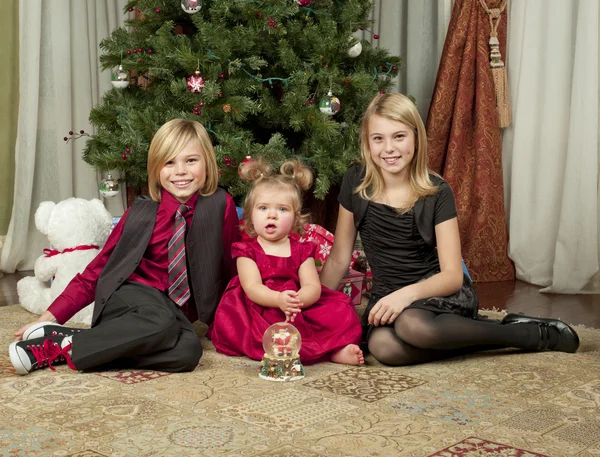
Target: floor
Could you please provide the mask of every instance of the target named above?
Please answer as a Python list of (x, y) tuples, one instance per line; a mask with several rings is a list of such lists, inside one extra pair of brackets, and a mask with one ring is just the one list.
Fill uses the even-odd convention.
[[(585, 325), (594, 328), (600, 328), (600, 295), (564, 295), (539, 293), (540, 287), (516, 280), (500, 282), (482, 283), (476, 286), (481, 309), (495, 309), (541, 317), (549, 317), (560, 318), (568, 323)], [(22, 277), (32, 275), (33, 271), (25, 271), (12, 274), (5, 273), (0, 280), (0, 307), (19, 303), (16, 289), (16, 284)]]

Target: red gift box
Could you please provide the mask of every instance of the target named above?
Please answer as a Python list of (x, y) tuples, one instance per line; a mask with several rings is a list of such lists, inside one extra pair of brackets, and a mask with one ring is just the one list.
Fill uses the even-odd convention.
[(362, 273), (357, 271), (350, 268), (343, 278), (339, 285), (338, 290), (344, 293), (352, 298), (352, 303), (356, 306), (361, 304), (365, 275)]
[(290, 238), (298, 240), (301, 242), (313, 242), (319, 246), (315, 252), (315, 260), (318, 265), (323, 264), (329, 255), (334, 241), (334, 235), (318, 224), (307, 224), (304, 226), (305, 232), (304, 236), (300, 236), (296, 234), (290, 234)]
[[(339, 284), (337, 290), (351, 297), (353, 305), (357, 306), (361, 304), (362, 296), (364, 288), (364, 283), (365, 275), (362, 273), (350, 268), (346, 273)], [(320, 274), (322, 267), (317, 267), (318, 272)]]

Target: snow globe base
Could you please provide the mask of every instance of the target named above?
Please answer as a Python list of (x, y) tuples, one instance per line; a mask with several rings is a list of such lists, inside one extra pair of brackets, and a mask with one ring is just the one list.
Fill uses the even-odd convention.
[(265, 354), (262, 359), (259, 377), (266, 380), (273, 381), (283, 382), (300, 380), (304, 378), (304, 369), (298, 356), (290, 357), (275, 357)]

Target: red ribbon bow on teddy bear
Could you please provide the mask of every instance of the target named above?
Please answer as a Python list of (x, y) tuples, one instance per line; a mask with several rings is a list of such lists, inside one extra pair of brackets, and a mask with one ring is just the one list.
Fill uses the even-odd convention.
[(44, 252), (45, 257), (50, 257), (54, 256), (58, 254), (69, 252), (80, 250), (99, 249), (99, 246), (93, 245), (81, 245), (71, 248), (66, 248), (65, 250), (61, 251), (53, 249), (49, 249), (47, 248), (43, 249), (43, 254)]

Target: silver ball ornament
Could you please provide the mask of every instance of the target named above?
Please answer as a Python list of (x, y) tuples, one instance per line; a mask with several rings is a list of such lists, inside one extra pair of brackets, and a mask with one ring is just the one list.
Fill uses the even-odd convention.
[(189, 14), (194, 14), (200, 11), (201, 7), (201, 3), (200, 0), (182, 0), (181, 3), (181, 7), (183, 11)]
[(350, 47), (347, 52), (347, 55), (352, 58), (356, 58), (361, 54), (362, 50), (362, 45), (360, 41), (358, 41)]
[(119, 65), (118, 69), (114, 71), (111, 75), (111, 82), (114, 88), (123, 89), (128, 87), (130, 83), (130, 76), (128, 72), (124, 70), (122, 65)]
[(120, 184), (118, 180), (113, 178), (111, 174), (109, 173), (106, 178), (101, 181), (99, 185), (99, 191), (102, 196), (106, 198), (113, 197), (120, 193)]
[(335, 115), (341, 108), (341, 103), (338, 97), (334, 96), (330, 90), (327, 95), (321, 99), (319, 104), (319, 108), (321, 112), (331, 116)]

